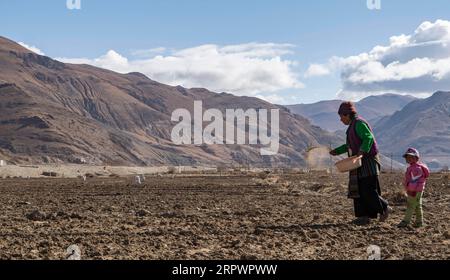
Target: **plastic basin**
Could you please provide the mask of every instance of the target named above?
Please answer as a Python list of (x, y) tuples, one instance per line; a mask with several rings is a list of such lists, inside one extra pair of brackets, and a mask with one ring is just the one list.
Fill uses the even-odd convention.
[(343, 172), (342, 173), (351, 171), (356, 169), (362, 166), (362, 156), (352, 156), (354, 157), (350, 157), (337, 162), (335, 165), (339, 172)]

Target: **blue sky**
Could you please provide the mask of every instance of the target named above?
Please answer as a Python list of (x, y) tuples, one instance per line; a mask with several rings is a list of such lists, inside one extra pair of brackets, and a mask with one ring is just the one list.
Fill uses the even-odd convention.
[[(450, 20), (450, 2), (446, 0), (421, 1), (407, 0), (381, 0), (381, 10), (368, 10), (365, 0), (270, 1), (266, 0), (227, 1), (203, 0), (137, 0), (131, 1), (81, 0), (82, 10), (69, 10), (66, 6), (66, 0), (0, 0), (0, 35), (39, 49), (48, 56), (70, 62), (80, 61), (123, 72), (140, 69), (153, 79), (172, 84), (181, 83), (185, 86), (201, 86), (216, 90), (229, 91), (236, 94), (262, 97), (274, 102), (285, 104), (306, 103), (335, 98), (338, 91), (350, 92), (339, 96), (357, 99), (373, 93), (393, 92), (423, 95), (447, 86), (447, 80), (443, 79), (426, 87), (409, 88), (404, 82), (406, 78), (413, 85), (421, 80), (411, 80), (411, 73), (398, 73), (399, 69), (386, 68), (381, 81), (380, 75), (357, 84), (358, 74), (373, 75), (360, 65), (348, 65), (346, 58), (369, 52), (377, 45), (390, 46), (390, 37), (403, 34), (411, 35), (427, 20), (434, 25), (425, 29), (426, 34), (437, 33), (432, 30), (446, 30), (446, 23), (435, 24), (437, 19)], [(311, 64), (321, 65), (328, 72), (304, 76)], [(437, 58), (431, 54), (430, 73), (436, 73)], [(187, 54), (197, 56), (203, 52), (212, 54), (194, 61)], [(417, 42), (414, 38), (403, 44), (409, 48)], [(434, 80), (422, 73), (412, 78)], [(273, 54), (254, 55), (263, 51), (274, 50)], [(333, 57), (343, 58), (340, 63), (329, 61)], [(169, 76), (158, 69), (177, 73)], [(439, 68), (442, 77), (449, 73)], [(226, 47), (233, 46), (232, 56)], [(405, 64), (410, 69), (418, 64)], [(438, 41), (448, 40), (445, 34)], [(190, 68), (194, 74), (184, 73)], [(223, 66), (224, 71), (215, 71)], [(168, 58), (177, 57), (176, 62)], [(209, 61), (214, 65), (204, 65)], [(415, 60), (411, 57), (406, 63)], [(404, 79), (399, 83), (398, 76)], [(387, 77), (388, 73), (396, 77)]]

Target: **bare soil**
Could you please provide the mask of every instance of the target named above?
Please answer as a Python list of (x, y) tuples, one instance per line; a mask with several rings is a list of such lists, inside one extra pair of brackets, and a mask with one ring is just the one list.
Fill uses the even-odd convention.
[(92, 178), (84, 182), (80, 179), (0, 179), (0, 259), (64, 259), (68, 257), (66, 250), (70, 245), (76, 245), (81, 249), (81, 259), (301, 259), (368, 259), (367, 249), (370, 244), (380, 246), (382, 259), (450, 259), (450, 187), (447, 174), (433, 174), (428, 183), (424, 200), (424, 214), (427, 226), (421, 229), (408, 228), (399, 230), (396, 226), (402, 218), (405, 208), (405, 200), (399, 193), (402, 174), (382, 174), (381, 178), (384, 195), (391, 203), (394, 211), (385, 223), (374, 221), (365, 227), (350, 223), (354, 219), (352, 201), (346, 198), (346, 176), (315, 172), (292, 174), (259, 174), (241, 173), (222, 175), (180, 175), (148, 176), (140, 186), (133, 183), (134, 178), (125, 177), (113, 178)]

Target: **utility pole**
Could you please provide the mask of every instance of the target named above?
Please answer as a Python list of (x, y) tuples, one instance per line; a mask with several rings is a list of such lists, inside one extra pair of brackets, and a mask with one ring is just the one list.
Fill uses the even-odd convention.
[[(330, 153), (330, 177), (334, 176), (333, 175), (333, 163), (332, 156)], [(332, 149), (332, 145), (330, 141), (329, 148), (330, 146), (330, 152)]]
[(390, 155), (391, 161), (390, 172), (392, 175), (393, 171), (393, 153), (391, 153)]

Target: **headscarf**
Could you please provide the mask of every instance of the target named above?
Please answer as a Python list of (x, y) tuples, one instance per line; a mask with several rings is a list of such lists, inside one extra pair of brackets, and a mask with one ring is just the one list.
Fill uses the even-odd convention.
[(357, 114), (357, 112), (353, 102), (347, 101), (349, 102), (344, 102), (340, 105), (339, 109), (338, 114), (343, 115), (348, 115)]

